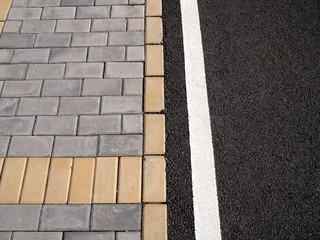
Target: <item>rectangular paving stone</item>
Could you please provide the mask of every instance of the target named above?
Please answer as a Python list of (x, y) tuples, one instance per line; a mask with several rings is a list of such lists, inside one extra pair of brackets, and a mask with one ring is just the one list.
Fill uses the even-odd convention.
[(65, 78), (70, 78), (102, 78), (103, 76), (103, 70), (104, 64), (102, 63), (67, 63), (66, 72)]
[(144, 132), (145, 130), (144, 139), (144, 153), (147, 154), (157, 154), (161, 155), (164, 154), (165, 150), (165, 118), (163, 114), (147, 114), (145, 115), (144, 124)]
[(43, 9), (42, 18), (43, 19), (71, 19), (75, 18), (76, 7), (46, 7)]
[(98, 114), (99, 112), (100, 102), (100, 98), (98, 97), (62, 97), (61, 100), (59, 112), (59, 115), (73, 115), (92, 114)]
[(90, 6), (94, 5), (94, 0), (62, 0), (61, 5), (62, 6)]
[(91, 20), (58, 20), (56, 30), (56, 32), (89, 32), (90, 30), (90, 28)]
[[(20, 196), (24, 175), (26, 164), (27, 158), (6, 158), (3, 168), (1, 176), (0, 193), (0, 204), (16, 204), (19, 203)], [(13, 230), (11, 229), (2, 229), (3, 220), (1, 214), (0, 214), (0, 230)], [(0, 213), (1, 213), (1, 205), (0, 206)], [(5, 216), (9, 218), (11, 216)]]
[(149, 0), (147, 1), (146, 2), (146, 16), (153, 16), (153, 17), (157, 16), (161, 17), (162, 15), (162, 0)]
[(0, 35), (0, 48), (32, 48), (35, 36), (35, 34), (14, 34), (4, 33)]
[(13, 55), (14, 51), (13, 49), (0, 49), (0, 63), (10, 63)]
[(117, 232), (116, 235), (116, 239), (119, 240), (140, 240), (141, 238), (141, 233), (139, 232)]
[(142, 134), (143, 132), (143, 116), (141, 115), (123, 115), (123, 128), (122, 133), (125, 134)]
[(17, 98), (2, 98), (4, 99), (0, 99), (0, 116), (11, 116), (15, 114), (17, 108), (18, 102), (19, 99)]
[(44, 196), (47, 180), (48, 170), (50, 159), (48, 158), (29, 158), (28, 161), (24, 179), (24, 182), (21, 194), (21, 198), (20, 203), (25, 204), (42, 204), (44, 200)]
[(126, 31), (126, 19), (93, 19), (91, 28), (91, 32), (109, 32), (118, 31), (122, 32)]
[(62, 240), (63, 234), (62, 232), (15, 232), (12, 240)]
[(142, 111), (142, 98), (139, 96), (107, 96), (102, 98), (102, 104), (101, 113), (104, 114), (127, 113), (141, 113)]
[(111, 14), (111, 18), (133, 18), (144, 17), (144, 6), (113, 6), (112, 9)]
[(40, 19), (41, 13), (42, 13), (42, 9), (40, 8), (11, 8), (8, 15), (7, 19), (10, 20), (19, 20), (36, 19)]
[(0, 17), (0, 21), (2, 22), (6, 20), (8, 12), (9, 11), (12, 0), (2, 0), (0, 3), (0, 10), (1, 8)]
[(55, 28), (56, 22), (55, 20), (24, 20), (22, 24), (21, 31), (21, 33), (53, 33)]
[(128, 4), (128, 0), (96, 0), (96, 5), (117, 5)]
[[(5, 157), (6, 156), (9, 144), (10, 137), (2, 136), (0, 138), (0, 155), (1, 157)], [(1, 172), (0, 170), (0, 174), (1, 176)]]
[(61, 0), (29, 0), (29, 2), (28, 6), (31, 7), (43, 7), (56, 6), (60, 6), (60, 4)]
[(141, 203), (142, 179), (142, 159), (139, 157), (122, 157), (120, 159), (119, 172), (118, 195), (118, 203)]
[(11, 234), (13, 233), (9, 232), (1, 232), (0, 239), (1, 240), (11, 240)]
[(16, 49), (12, 60), (13, 63), (46, 63), (48, 62), (50, 49)]
[(90, 47), (89, 50), (88, 62), (95, 62), (106, 61), (104, 62), (111, 61), (125, 61), (125, 47)]
[(108, 157), (110, 158), (97, 158), (96, 161), (96, 173), (95, 171), (94, 190), (93, 203), (116, 203), (117, 186), (118, 168), (118, 158), (114, 158)]
[(45, 204), (66, 204), (68, 199), (69, 187), (70, 183), (73, 160), (72, 158), (52, 158), (51, 161), (50, 169), (50, 173), (48, 177), (48, 182), (46, 192), (45, 200)]
[(58, 79), (63, 78), (65, 66), (65, 64), (30, 64), (29, 67), (26, 79)]
[(150, 17), (146, 18), (146, 35), (145, 39), (146, 44), (160, 44), (162, 43), (163, 35), (162, 18), (158, 17)]
[(145, 25), (144, 18), (131, 18), (129, 19), (128, 20), (128, 31), (144, 31), (145, 29)]
[(35, 47), (68, 47), (70, 43), (71, 39), (71, 33), (54, 33), (52, 34), (48, 33), (50, 34), (37, 34), (37, 36), (35, 42)]
[(95, 166), (95, 158), (75, 158), (74, 161), (73, 165), (73, 169), (70, 188), (68, 203), (71, 204), (91, 204), (92, 200), (93, 182), (94, 178)]
[(41, 220), (40, 227), (40, 231), (88, 231), (89, 229), (90, 214), (91, 206), (89, 205), (44, 205), (43, 207)]
[(36, 231), (38, 227), (38, 224), (40, 216), (41, 205), (0, 205), (0, 231)]
[(95, 157), (97, 154), (97, 148), (98, 140), (96, 136), (63, 136), (57, 136), (55, 142), (54, 150), (53, 152), (53, 156), (58, 157)]
[(106, 6), (94, 6), (90, 7), (86, 6), (87, 7), (77, 7), (77, 11), (76, 18), (109, 18), (110, 7)]
[(121, 134), (121, 116), (119, 115), (110, 115), (108, 116), (80, 116), (78, 132), (78, 135), (92, 135), (97, 134), (95, 135), (110, 134)]
[(144, 105), (144, 111), (147, 112), (161, 112), (164, 108), (164, 78), (162, 77), (146, 77), (145, 80), (145, 84)]
[(42, 84), (42, 81), (6, 81), (3, 88), (2, 92), (1, 97), (26, 97), (39, 96)]
[(108, 78), (143, 78), (143, 71), (144, 73), (143, 67), (143, 63), (128, 63), (122, 62), (124, 63), (113, 62), (109, 62), (107, 63), (106, 64), (105, 77)]
[(103, 204), (101, 205), (93, 205), (92, 220), (92, 225), (91, 230), (96, 231), (130, 231), (141, 230), (141, 204), (115, 204), (107, 205)]
[(114, 233), (108, 232), (110, 233), (104, 232), (98, 232), (94, 233), (84, 232), (66, 232), (64, 235), (64, 240), (115, 240), (114, 235)]
[(123, 95), (140, 96), (143, 94), (143, 79), (126, 79), (124, 80)]
[(145, 75), (148, 76), (163, 76), (164, 74), (164, 63), (163, 50), (163, 46), (161, 45), (146, 45), (146, 52), (145, 71)]
[(59, 98), (55, 97), (48, 97), (44, 98), (21, 98), (20, 103), (18, 110), (17, 115), (56, 115), (58, 110), (58, 108)]
[(141, 156), (142, 154), (142, 136), (140, 135), (106, 135), (104, 136), (100, 136), (100, 140), (99, 151), (98, 156)]
[(0, 135), (31, 135), (35, 118), (33, 116), (31, 117), (19, 117), (13, 116), (15, 117), (0, 117)]
[(8, 156), (15, 157), (20, 157), (24, 156), (33, 157), (48, 157), (51, 155), (53, 143), (53, 137), (49, 136), (13, 136), (11, 140), (11, 142), (9, 148)]
[(75, 116), (38, 116), (37, 119), (34, 130), (34, 135), (76, 135), (77, 125), (77, 117)]
[(96, 46), (106, 46), (107, 44), (107, 38), (108, 34), (106, 33), (74, 33), (73, 36), (71, 46), (74, 47), (78, 47), (85, 46), (83, 47)]
[(144, 32), (110, 32), (109, 35), (109, 39), (108, 41), (110, 46), (115, 45), (125, 45), (129, 46), (134, 45), (144, 45)]
[(6, 21), (2, 32), (5, 33), (19, 33), (22, 22), (23, 21)]
[(145, 4), (145, 0), (129, 0), (129, 3), (132, 4)]
[(142, 238), (145, 239), (163, 240), (167, 240), (167, 208), (165, 204), (145, 204), (144, 208), (143, 209), (143, 225)]
[(54, 48), (52, 49), (51, 50), (50, 61), (48, 62), (52, 63), (71, 62), (86, 62), (87, 54), (87, 48)]
[(144, 61), (144, 46), (130, 46), (126, 48), (128, 49), (127, 50), (126, 61)]
[(26, 73), (27, 69), (27, 65), (25, 64), (8, 65), (4, 64), (5, 65), (0, 65), (0, 80), (21, 80), (25, 78)]
[(122, 80), (120, 79), (85, 79), (83, 85), (82, 95), (85, 96), (104, 96), (121, 95), (122, 87)]
[(14, 7), (27, 7), (28, 3), (28, 0), (13, 0), (12, 3), (11, 7), (13, 8)]
[(82, 84), (82, 80), (45, 80), (43, 84), (41, 96), (80, 96), (81, 86)]

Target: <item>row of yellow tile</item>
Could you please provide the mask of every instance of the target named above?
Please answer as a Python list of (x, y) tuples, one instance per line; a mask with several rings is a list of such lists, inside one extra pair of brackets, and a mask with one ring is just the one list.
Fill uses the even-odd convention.
[(12, 1), (13, 0), (1, 0), (0, 3), (0, 33), (1, 33), (8, 14)]
[(123, 157), (119, 159), (115, 157), (101, 158), (13, 158), (0, 159), (0, 204), (67, 204), (116, 203), (139, 203), (142, 201), (146, 203), (158, 203), (166, 201), (166, 192), (165, 161), (163, 157), (148, 156), (143, 159), (139, 157)]

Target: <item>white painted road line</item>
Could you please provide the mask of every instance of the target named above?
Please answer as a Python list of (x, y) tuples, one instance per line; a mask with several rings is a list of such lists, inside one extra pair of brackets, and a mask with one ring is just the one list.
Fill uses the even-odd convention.
[(216, 185), (214, 158), (213, 149), (208, 101), (205, 71), (204, 63), (202, 42), (199, 16), (197, 0), (180, 0), (181, 7), (184, 47), (187, 97), (189, 120), (190, 142), (191, 154), (192, 176), (194, 203), (195, 229), (196, 240), (217, 240), (221, 239), (220, 223)]

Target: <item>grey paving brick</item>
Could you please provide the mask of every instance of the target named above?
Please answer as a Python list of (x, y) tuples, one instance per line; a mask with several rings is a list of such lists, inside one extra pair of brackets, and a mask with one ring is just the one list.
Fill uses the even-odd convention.
[(88, 60), (89, 62), (108, 61), (124, 61), (125, 59), (125, 47), (90, 47), (89, 49), (89, 53)]
[(51, 50), (50, 61), (50, 63), (72, 62), (86, 62), (87, 54), (87, 48), (55, 48)]
[(62, 240), (63, 234), (62, 232), (16, 232), (13, 237), (12, 240)]
[(145, 55), (144, 54), (144, 46), (132, 46), (130, 47), (131, 46), (127, 47), (127, 59), (125, 60), (130, 61), (142, 61), (146, 60), (144, 58)]
[(106, 96), (121, 95), (122, 81), (121, 79), (85, 79), (84, 82), (82, 93), (83, 96)]
[(22, 231), (26, 230), (28, 231), (37, 230), (40, 213), (41, 205), (0, 205), (0, 231)]
[(124, 82), (123, 95), (142, 95), (143, 93), (143, 79), (125, 79)]
[(0, 90), (1, 92), (4, 84), (4, 81), (0, 81)]
[(0, 63), (10, 63), (13, 55), (14, 50), (12, 49), (0, 49)]
[(78, 7), (77, 10), (76, 18), (107, 18), (109, 17), (110, 7), (106, 6), (97, 6), (89, 7), (85, 6), (87, 7)]
[(141, 115), (124, 115), (123, 118), (123, 134), (142, 134), (143, 132), (143, 116)]
[(30, 0), (13, 0), (11, 7), (13, 8), (14, 7), (27, 7), (28, 1)]
[(139, 232), (117, 232), (116, 235), (116, 240), (140, 240), (141, 238), (141, 233)]
[(105, 77), (108, 78), (143, 78), (143, 63), (127, 63), (109, 62), (107, 63), (106, 64)]
[(81, 116), (79, 122), (79, 126), (78, 135), (91, 135), (98, 134), (96, 135), (109, 134), (120, 134), (121, 132), (121, 116), (119, 115), (111, 115), (109, 116)]
[[(54, 157), (94, 157), (97, 155), (97, 151), (98, 137), (94, 136), (62, 136), (58, 136), (55, 140), (55, 144), (53, 154)], [(79, 229), (74, 229), (77, 230), (81, 230)]]
[(126, 19), (93, 19), (92, 25), (91, 28), (91, 32), (103, 32), (120, 31), (126, 31)]
[(90, 229), (99, 231), (103, 230), (116, 231), (120, 231), (141, 230), (141, 204), (113, 204), (111, 205), (93, 205), (92, 228)]
[(141, 156), (142, 154), (142, 135), (106, 135), (104, 136), (100, 136), (100, 142), (98, 156)]
[[(7, 153), (7, 151), (9, 144), (10, 137), (5, 136), (1, 136), (0, 139), (0, 155), (1, 157), (5, 157)], [(0, 239), (1, 240), (1, 236)]]
[(109, 35), (109, 45), (144, 45), (144, 33), (142, 32), (110, 32)]
[(38, 34), (35, 41), (35, 47), (68, 47), (70, 43), (71, 39), (71, 33), (56, 33), (52, 34)]
[(139, 96), (106, 96), (102, 98), (102, 104), (101, 113), (104, 114), (126, 113), (141, 113), (142, 111), (142, 98)]
[(18, 110), (17, 115), (56, 115), (57, 113), (59, 98), (55, 97), (47, 97), (45, 98), (21, 98), (20, 103)]
[(26, 74), (27, 69), (27, 65), (25, 64), (17, 64), (15, 65), (0, 65), (0, 80), (17, 80), (24, 79)]
[(11, 240), (11, 234), (13, 233), (9, 232), (1, 232), (0, 235), (0, 240)]
[[(49, 136), (14, 136), (11, 138), (11, 142), (9, 147), (8, 156), (13, 157), (47, 157), (51, 156), (52, 149), (53, 143), (53, 137)], [(28, 230), (34, 230), (32, 229), (25, 229)]]
[(42, 81), (38, 81), (36, 80), (34, 81), (9, 81), (5, 82), (2, 92), (1, 96), (4, 97), (26, 97), (39, 96), (42, 84)]
[(37, 118), (34, 130), (34, 135), (74, 135), (76, 134), (77, 126), (77, 117), (75, 116), (39, 116)]
[(129, 3), (132, 4), (145, 4), (145, 0), (129, 0)]
[(107, 38), (108, 34), (106, 33), (74, 33), (73, 36), (71, 46), (79, 47), (80, 46), (86, 46), (84, 47), (93, 46), (106, 46), (107, 44)]
[(1, 98), (0, 101), (0, 116), (11, 116), (15, 114), (18, 103), (19, 98)]
[(0, 48), (31, 48), (33, 45), (35, 34), (14, 34), (4, 33), (0, 35)]
[(145, 27), (144, 18), (137, 18), (135, 19), (128, 19), (128, 31), (144, 31), (145, 29)]
[(3, 33), (19, 33), (22, 22), (20, 21), (6, 21), (3, 29)]
[(90, 6), (94, 5), (94, 0), (62, 0), (61, 5), (62, 6)]
[(91, 206), (89, 205), (43, 205), (42, 216), (40, 226), (40, 231), (84, 231), (89, 229), (90, 212)]
[(58, 79), (63, 78), (65, 66), (65, 64), (30, 64), (29, 67), (27, 74), (27, 79)]
[(139, 18), (144, 17), (144, 6), (113, 6), (112, 9), (111, 14), (111, 18)]
[(115, 240), (115, 238), (114, 233), (108, 232), (110, 233), (104, 232), (99, 232), (93, 233), (85, 232), (66, 232), (64, 236), (64, 240)]
[(96, 5), (117, 5), (128, 4), (128, 0), (96, 0)]
[(71, 19), (75, 18), (76, 7), (46, 7), (43, 9), (42, 18), (43, 19)]
[(8, 15), (8, 20), (19, 20), (36, 19), (40, 19), (42, 8), (11, 8)]
[(90, 30), (90, 28), (91, 20), (86, 19), (84, 20), (58, 20), (57, 26), (56, 28), (56, 32), (89, 32)]
[(59, 111), (59, 115), (73, 115), (92, 114), (98, 114), (99, 110), (100, 102), (100, 98), (98, 97), (62, 97), (61, 100)]
[(50, 49), (44, 49), (16, 49), (12, 60), (13, 63), (47, 63), (48, 61)]
[(29, 0), (29, 2), (28, 6), (31, 7), (45, 7), (60, 6), (60, 4), (61, 0)]
[(45, 80), (43, 84), (41, 97), (42, 96), (80, 96), (80, 95), (82, 80)]
[(70, 78), (102, 78), (103, 76), (103, 68), (104, 64), (102, 63), (67, 63), (66, 72), (65, 78)]
[(56, 22), (55, 20), (26, 20), (22, 22), (21, 33), (53, 33), (55, 28)]

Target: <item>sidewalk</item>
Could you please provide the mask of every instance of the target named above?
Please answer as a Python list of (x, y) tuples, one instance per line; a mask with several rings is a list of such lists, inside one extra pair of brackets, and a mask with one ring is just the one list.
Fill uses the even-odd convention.
[(162, 35), (161, 0), (91, 0), (12, 0), (5, 0), (0, 3), (0, 75), (0, 157), (0, 214), (0, 240), (37, 239), (60, 240), (85, 239), (148, 240), (167, 239), (165, 160), (163, 156), (165, 151), (165, 136), (164, 115), (160, 113), (164, 108), (164, 81)]

